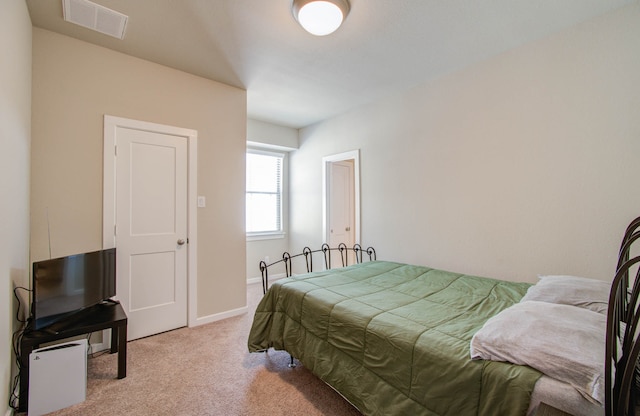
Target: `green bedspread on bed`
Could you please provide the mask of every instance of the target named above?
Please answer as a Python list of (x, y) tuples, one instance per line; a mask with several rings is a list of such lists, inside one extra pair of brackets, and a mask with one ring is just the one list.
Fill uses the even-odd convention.
[(373, 261), (344, 268), (312, 273), (276, 281), (257, 307), (248, 342), (249, 351), (254, 352), (270, 348), (287, 351), (367, 415), (525, 415), (531, 393), (540, 373), (528, 367), (495, 362), (470, 360), (469, 345), (473, 334), (492, 316), (520, 300), (530, 285), (465, 275), (391, 262)]

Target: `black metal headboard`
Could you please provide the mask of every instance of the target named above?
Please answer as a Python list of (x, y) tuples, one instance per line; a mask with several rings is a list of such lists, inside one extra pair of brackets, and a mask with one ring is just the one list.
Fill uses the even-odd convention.
[(312, 250), (308, 247), (304, 247), (302, 253), (291, 256), (288, 252), (284, 252), (281, 260), (268, 264), (264, 261), (260, 261), (259, 266), (261, 273), (263, 289), (264, 294), (268, 289), (268, 268), (277, 264), (284, 263), (286, 277), (292, 276), (292, 259), (300, 257), (304, 257), (307, 273), (313, 272), (313, 253), (322, 253), (323, 255), (325, 269), (330, 269), (332, 264), (331, 259), (331, 252), (335, 251), (339, 252), (342, 267), (348, 266), (349, 252), (353, 252), (356, 264), (362, 263), (363, 259), (363, 253), (367, 254), (369, 261), (376, 260), (376, 251), (371, 247), (363, 250), (360, 244), (356, 244), (351, 248), (347, 247), (344, 243), (339, 244), (337, 248), (332, 248), (326, 243), (318, 250)]
[(630, 258), (631, 247), (635, 241), (640, 238), (640, 217), (630, 223), (623, 238), (620, 250), (616, 273), (611, 286), (607, 319), (605, 365), (605, 416), (630, 416), (636, 413), (635, 405), (638, 398), (638, 388), (636, 382), (638, 375), (638, 359), (640, 355), (640, 266), (640, 256)]

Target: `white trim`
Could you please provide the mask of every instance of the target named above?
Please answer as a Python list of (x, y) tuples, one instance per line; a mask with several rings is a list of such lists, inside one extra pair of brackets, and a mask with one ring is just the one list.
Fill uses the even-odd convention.
[(115, 156), (116, 132), (118, 127), (122, 127), (151, 132), (155, 132), (186, 137), (188, 146), (188, 188), (187, 192), (188, 228), (187, 290), (188, 309), (187, 314), (187, 326), (196, 326), (197, 314), (197, 200), (197, 130), (129, 119), (107, 115), (104, 115), (103, 150), (104, 163), (103, 168), (103, 248), (110, 248), (115, 247), (115, 239), (114, 230), (116, 223), (116, 206), (115, 191), (116, 160)]
[(248, 278), (247, 281), (247, 285), (257, 284), (262, 282), (262, 278), (260, 277), (256, 277), (252, 278)]
[(197, 256), (198, 247), (197, 218), (197, 171), (197, 161), (198, 157), (197, 148), (197, 131), (194, 131), (195, 136), (189, 138), (188, 155), (189, 164), (188, 175), (188, 225), (188, 242), (189, 254), (187, 267), (188, 279), (188, 284), (187, 288), (188, 296), (188, 327), (194, 326), (197, 319)]
[(272, 233), (247, 233), (246, 236), (246, 241), (272, 240), (275, 239), (282, 239), (286, 236), (284, 232), (274, 232)]
[(191, 327), (198, 326), (211, 323), (225, 319), (237, 316), (244, 314), (248, 312), (248, 306), (243, 307), (239, 308), (219, 313), (203, 317), (199, 317), (193, 325), (191, 324), (188, 326)]
[(253, 147), (249, 147), (246, 149), (246, 153), (250, 153), (255, 154), (271, 156), (275, 157), (279, 157), (283, 159), (286, 157), (286, 153), (275, 151), (266, 150), (259, 148)]
[(111, 340), (111, 330), (103, 330), (102, 333), (102, 342), (100, 343), (91, 343), (89, 344), (90, 348), (90, 353), (92, 354), (106, 350), (111, 348), (110, 344)]
[[(262, 282), (262, 277), (255, 277), (253, 278), (248, 278), (247, 281), (247, 285), (257, 284)], [(271, 276), (269, 276), (269, 281), (272, 282), (286, 277), (286, 273), (280, 273), (282, 274), (278, 274)]]
[(283, 152), (289, 152), (297, 150), (297, 148), (286, 146), (276, 145), (265, 143), (254, 141), (247, 140), (247, 147), (250, 148), (261, 148), (266, 149)]
[(329, 156), (322, 157), (322, 182), (323, 238), (323, 243), (329, 242), (328, 217), (328, 206), (327, 189), (328, 171), (327, 166), (329, 163), (349, 160), (354, 160), (354, 190), (355, 232), (354, 237), (356, 245), (360, 243), (360, 172), (359, 149)]

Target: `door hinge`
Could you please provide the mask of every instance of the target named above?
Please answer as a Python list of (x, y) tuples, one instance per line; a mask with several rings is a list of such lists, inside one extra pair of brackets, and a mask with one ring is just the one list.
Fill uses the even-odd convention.
[(117, 225), (114, 225), (114, 236), (117, 235)]
[(117, 156), (117, 145), (115, 145), (114, 148), (114, 155)]

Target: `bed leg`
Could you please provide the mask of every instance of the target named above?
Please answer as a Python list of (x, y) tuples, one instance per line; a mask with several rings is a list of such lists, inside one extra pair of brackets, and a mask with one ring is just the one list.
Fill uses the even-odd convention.
[(291, 368), (295, 368), (297, 366), (294, 361), (294, 358), (291, 354), (290, 356), (290, 364), (288, 364), (288, 367)]

